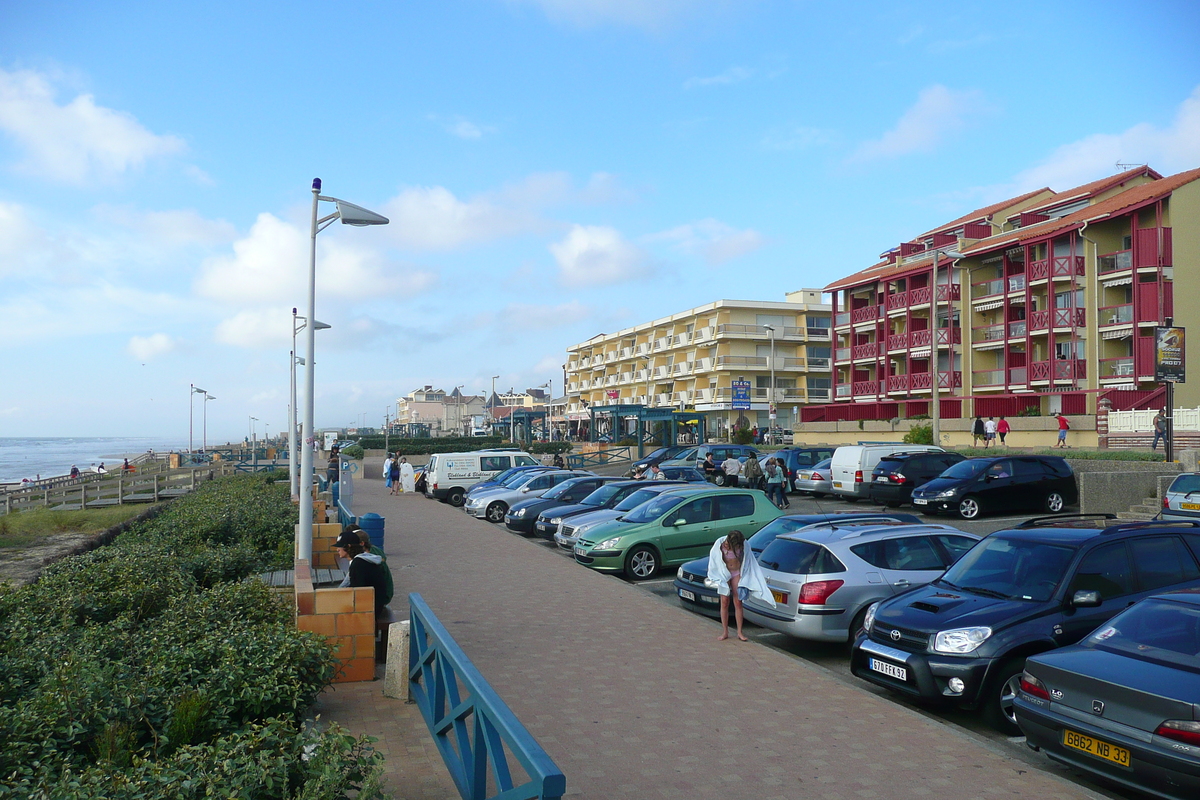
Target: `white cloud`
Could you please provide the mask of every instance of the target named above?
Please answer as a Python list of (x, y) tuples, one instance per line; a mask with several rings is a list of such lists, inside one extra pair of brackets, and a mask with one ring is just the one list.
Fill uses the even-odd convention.
[(682, 84), (684, 89), (714, 86), (729, 85), (741, 82), (751, 77), (755, 73), (752, 69), (742, 66), (734, 66), (715, 76), (690, 78)]
[(260, 348), (284, 346), (290, 347), (292, 318), (285, 309), (276, 308), (241, 311), (232, 317), (220, 321), (214, 330), (214, 339), (220, 343), (240, 347)]
[(560, 242), (551, 244), (549, 248), (560, 269), (560, 278), (566, 286), (608, 285), (634, 279), (645, 273), (649, 269), (648, 259), (643, 251), (623, 238), (616, 229), (605, 226), (591, 226), (573, 225), (566, 237)]
[(132, 336), (127, 346), (130, 354), (138, 361), (144, 362), (168, 353), (175, 349), (175, 343), (168, 335), (161, 333), (156, 333), (149, 336)]
[(36, 224), (23, 206), (13, 203), (0, 202), (0, 277), (8, 274), (34, 276), (40, 273), (50, 264), (58, 260), (61, 251), (49, 234)]
[(667, 28), (686, 15), (711, 9), (713, 0), (511, 0), (510, 2), (524, 2), (538, 6), (552, 20), (582, 28), (590, 28), (605, 24), (625, 25), (653, 32)]
[(913, 152), (932, 150), (947, 137), (965, 128), (976, 118), (990, 111), (990, 107), (982, 92), (975, 90), (953, 90), (941, 85), (933, 85), (922, 90), (915, 104), (905, 111), (893, 129), (885, 133), (880, 139), (863, 143), (850, 158), (855, 162), (897, 156)]
[(64, 105), (57, 103), (55, 89), (46, 75), (27, 70), (7, 71), (0, 69), (0, 129), (12, 136), (25, 151), (26, 157), (17, 167), (28, 173), (66, 183), (83, 184), (95, 179), (106, 181), (143, 166), (151, 160), (180, 153), (187, 149), (184, 141), (174, 136), (153, 134), (129, 114), (97, 105), (93, 96), (83, 93)]
[(392, 220), (383, 231), (400, 245), (425, 250), (449, 250), (468, 245), (474, 245), (546, 228), (547, 223), (538, 216), (526, 210), (507, 208), (481, 196), (468, 201), (461, 200), (443, 186), (406, 188), (396, 197), (386, 203), (382, 212)]
[(461, 116), (444, 117), (437, 114), (430, 114), (428, 118), (438, 124), (448, 133), (458, 138), (466, 140), (476, 140), (496, 132), (497, 130), (494, 126), (477, 124)]
[[(268, 213), (261, 213), (247, 236), (234, 242), (232, 255), (223, 255), (204, 260), (195, 288), (203, 296), (244, 307), (259, 307), (274, 303), (290, 307), (307, 294), (307, 279), (310, 258), (308, 233)], [(401, 272), (394, 268), (389, 270), (381, 254), (365, 245), (334, 237), (320, 240), (317, 259), (317, 293), (324, 298), (362, 299), (389, 294), (402, 288)]]
[(1149, 123), (1139, 123), (1120, 133), (1098, 133), (1059, 147), (1043, 163), (1022, 172), (1014, 180), (1012, 189), (1016, 193), (1047, 186), (1059, 191), (1115, 173), (1117, 162), (1131, 164), (1146, 164), (1165, 174), (1191, 169), (1200, 164), (1200, 86), (1180, 104), (1173, 121), (1163, 129)]
[(712, 218), (708, 218), (645, 237), (647, 241), (666, 241), (687, 253), (700, 255), (709, 265), (718, 265), (758, 249), (765, 243), (762, 235), (753, 229), (737, 230), (726, 224)]
[(233, 242), (237, 237), (236, 227), (226, 221), (206, 219), (194, 210), (140, 211), (129, 207), (100, 205), (93, 209), (93, 213), (98, 220), (106, 224), (117, 225), (136, 232), (139, 238), (149, 240), (168, 247), (181, 247), (189, 245), (218, 246)]

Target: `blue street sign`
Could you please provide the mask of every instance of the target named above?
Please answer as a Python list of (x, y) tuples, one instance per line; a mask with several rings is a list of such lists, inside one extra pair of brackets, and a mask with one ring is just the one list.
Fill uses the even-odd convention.
[(738, 381), (732, 381), (732, 409), (751, 409), (750, 392), (751, 385), (749, 381)]

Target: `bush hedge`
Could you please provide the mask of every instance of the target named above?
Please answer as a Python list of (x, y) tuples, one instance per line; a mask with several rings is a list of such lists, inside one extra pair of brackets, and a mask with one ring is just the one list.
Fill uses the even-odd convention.
[[(424, 454), (436, 452), (451, 452), (466, 451), (499, 446), (503, 440), (501, 436), (488, 436), (484, 437), (450, 437), (410, 439), (406, 438), (386, 437), (386, 449), (404, 454)], [(381, 435), (371, 435), (360, 437), (357, 444), (366, 449), (385, 449), (385, 437)]]
[(258, 580), (244, 581), (256, 572), (290, 565), (294, 512), (285, 483), (273, 484), (261, 476), (243, 475), (212, 481), (120, 536), (112, 545), (53, 564), (34, 585), (0, 591), (0, 798), (178, 798), (182, 797), (339, 798), (361, 786), (360, 798), (380, 796), (377, 778), (380, 759), (365, 739), (354, 739), (338, 729), (306, 730), (299, 724), (306, 710), (334, 676), (337, 663), (324, 637), (295, 630), (290, 607)]

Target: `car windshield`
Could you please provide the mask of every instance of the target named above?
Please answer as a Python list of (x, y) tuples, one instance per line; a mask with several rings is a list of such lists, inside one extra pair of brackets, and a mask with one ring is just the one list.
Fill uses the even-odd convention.
[(624, 487), (613, 485), (602, 485), (580, 501), (581, 504), (591, 506), (601, 506), (605, 504), (612, 498), (623, 490)]
[(1075, 552), (1072, 547), (994, 536), (985, 539), (954, 564), (936, 583), (985, 596), (1006, 599), (1044, 602), (1054, 595)]
[(1200, 492), (1200, 473), (1193, 473), (1178, 476), (1171, 485), (1169, 491), (1173, 493), (1191, 493)]
[(968, 459), (960, 462), (946, 469), (939, 477), (959, 479), (967, 479), (976, 477), (984, 471), (991, 463), (990, 461), (981, 459)]
[(810, 523), (793, 518), (781, 517), (769, 523), (749, 538), (749, 542), (752, 552), (759, 554), (779, 535), (791, 532)]
[(656, 449), (638, 461), (645, 462), (651, 462), (666, 457), (670, 449), (666, 447), (662, 447)]
[(632, 493), (613, 508), (618, 511), (630, 511), (645, 502), (657, 496), (659, 492), (652, 489), (642, 489)]
[(511, 468), (504, 471), (493, 477), (488, 483), (502, 483), (523, 471), (516, 468)]
[(675, 495), (666, 494), (655, 497), (641, 504), (623, 517), (624, 521), (634, 523), (644, 523), (657, 520), (680, 504), (681, 498)]
[(542, 495), (542, 499), (557, 499), (574, 487), (575, 481), (567, 480), (554, 487)]
[(1137, 604), (1105, 624), (1083, 642), (1083, 646), (1123, 654), (1142, 660), (1164, 663), (1200, 673), (1200, 608), (1193, 605), (1152, 598)]
[(759, 557), (759, 562), (765, 569), (791, 574), (822, 574), (844, 572), (846, 568), (835, 556), (822, 546), (808, 542), (777, 538), (769, 544)]
[(827, 458), (819, 462), (811, 468), (814, 470), (830, 469), (832, 459)]
[(514, 488), (519, 486), (531, 477), (537, 471), (526, 470), (522, 470), (515, 473), (503, 481), (500, 485), (510, 488)]

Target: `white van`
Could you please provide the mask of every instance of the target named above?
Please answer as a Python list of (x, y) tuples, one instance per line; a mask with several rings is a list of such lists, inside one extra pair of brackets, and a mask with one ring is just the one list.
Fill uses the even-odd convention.
[(831, 493), (853, 502), (860, 498), (869, 498), (869, 486), (873, 470), (883, 457), (900, 453), (933, 452), (946, 452), (939, 446), (896, 443), (866, 443), (857, 445), (840, 446), (834, 452), (831, 463)]
[(442, 500), (457, 508), (463, 505), (465, 493), (471, 487), (513, 467), (541, 465), (537, 460), (518, 450), (488, 450), (458, 453), (444, 453), (432, 454), (426, 468), (426, 496)]

